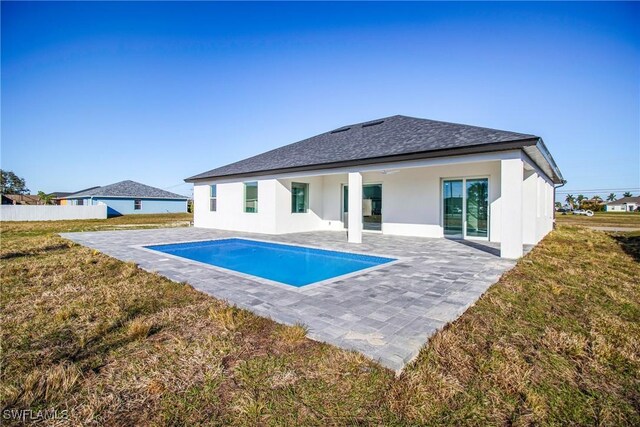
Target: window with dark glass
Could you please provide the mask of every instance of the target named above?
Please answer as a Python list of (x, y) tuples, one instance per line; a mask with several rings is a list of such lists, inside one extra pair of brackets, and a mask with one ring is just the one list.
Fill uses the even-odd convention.
[(135, 199), (134, 202), (134, 210), (140, 210), (142, 206), (142, 200), (140, 199)]
[(308, 183), (291, 183), (292, 213), (305, 213), (308, 211), (309, 197), (308, 193), (309, 185)]
[(244, 205), (244, 211), (248, 213), (258, 213), (258, 183), (254, 181), (255, 182), (248, 182), (244, 183), (245, 190)]

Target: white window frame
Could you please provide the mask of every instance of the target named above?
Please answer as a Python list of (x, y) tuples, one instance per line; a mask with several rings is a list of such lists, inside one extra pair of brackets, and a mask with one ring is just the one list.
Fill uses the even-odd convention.
[[(253, 213), (258, 213), (259, 209), (258, 210), (259, 202), (259, 182), (257, 181), (245, 181), (247, 182), (243, 182), (243, 199), (242, 201), (243, 205), (242, 210), (244, 213), (255, 214)], [(247, 205), (247, 188), (248, 184), (252, 184), (255, 183), (256, 189), (256, 191), (255, 208), (253, 212), (249, 212), (248, 213), (246, 203)]]
[(213, 184), (209, 186), (210, 192), (210, 196), (209, 211), (212, 212), (217, 212), (217, 184)]

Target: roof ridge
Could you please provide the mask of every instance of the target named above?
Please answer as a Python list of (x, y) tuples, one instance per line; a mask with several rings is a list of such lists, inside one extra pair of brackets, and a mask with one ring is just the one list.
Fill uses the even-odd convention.
[(188, 197), (146, 184), (131, 180), (123, 180), (115, 183), (79, 191), (66, 196), (65, 198), (104, 197), (120, 197), (143, 198), (176, 199), (188, 199)]
[(399, 117), (407, 118), (422, 121), (426, 121), (434, 123), (441, 123), (447, 125), (463, 126), (478, 129), (493, 131), (506, 132), (531, 137), (540, 138), (533, 134), (529, 134), (520, 132), (512, 131), (501, 129), (482, 126), (473, 125), (464, 123), (443, 121), (444, 120), (438, 120), (415, 117), (414, 116), (396, 115)]

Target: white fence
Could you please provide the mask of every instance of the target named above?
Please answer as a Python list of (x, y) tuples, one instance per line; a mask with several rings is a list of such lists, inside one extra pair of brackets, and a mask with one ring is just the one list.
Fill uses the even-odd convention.
[(97, 205), (82, 205), (78, 206), (72, 205), (0, 205), (0, 221), (48, 221), (61, 220), (84, 219), (107, 219), (107, 204), (99, 204)]

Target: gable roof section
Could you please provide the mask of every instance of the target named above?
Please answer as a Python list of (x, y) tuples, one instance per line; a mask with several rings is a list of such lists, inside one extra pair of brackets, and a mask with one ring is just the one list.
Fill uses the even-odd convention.
[(59, 197), (59, 198), (63, 199), (73, 195), (87, 192), (91, 190), (97, 189), (101, 187), (99, 186), (95, 186), (87, 188), (81, 190), (69, 193), (68, 194), (67, 196), (63, 196)]
[[(464, 149), (474, 149), (474, 152), (492, 151), (541, 145), (543, 149), (540, 158), (550, 157), (540, 138), (533, 135), (397, 115), (390, 117), (346, 126), (227, 165), (187, 178), (186, 182), (195, 182), (199, 180), (224, 177), (256, 175), (262, 173), (308, 168), (312, 166), (323, 167), (337, 167), (351, 162), (366, 163), (376, 163), (404, 156), (431, 153), (430, 158), (439, 155), (456, 155)], [(556, 181), (562, 181), (561, 173), (551, 158), (551, 168), (557, 171)]]
[(624, 197), (620, 199), (610, 202), (606, 203), (606, 205), (622, 205), (626, 203), (633, 203), (640, 204), (640, 196), (636, 196), (638, 197)]
[(166, 199), (173, 199), (188, 200), (188, 197), (129, 180), (125, 180), (120, 182), (105, 186), (92, 188), (68, 195), (64, 198), (106, 197), (127, 198), (143, 198)]

